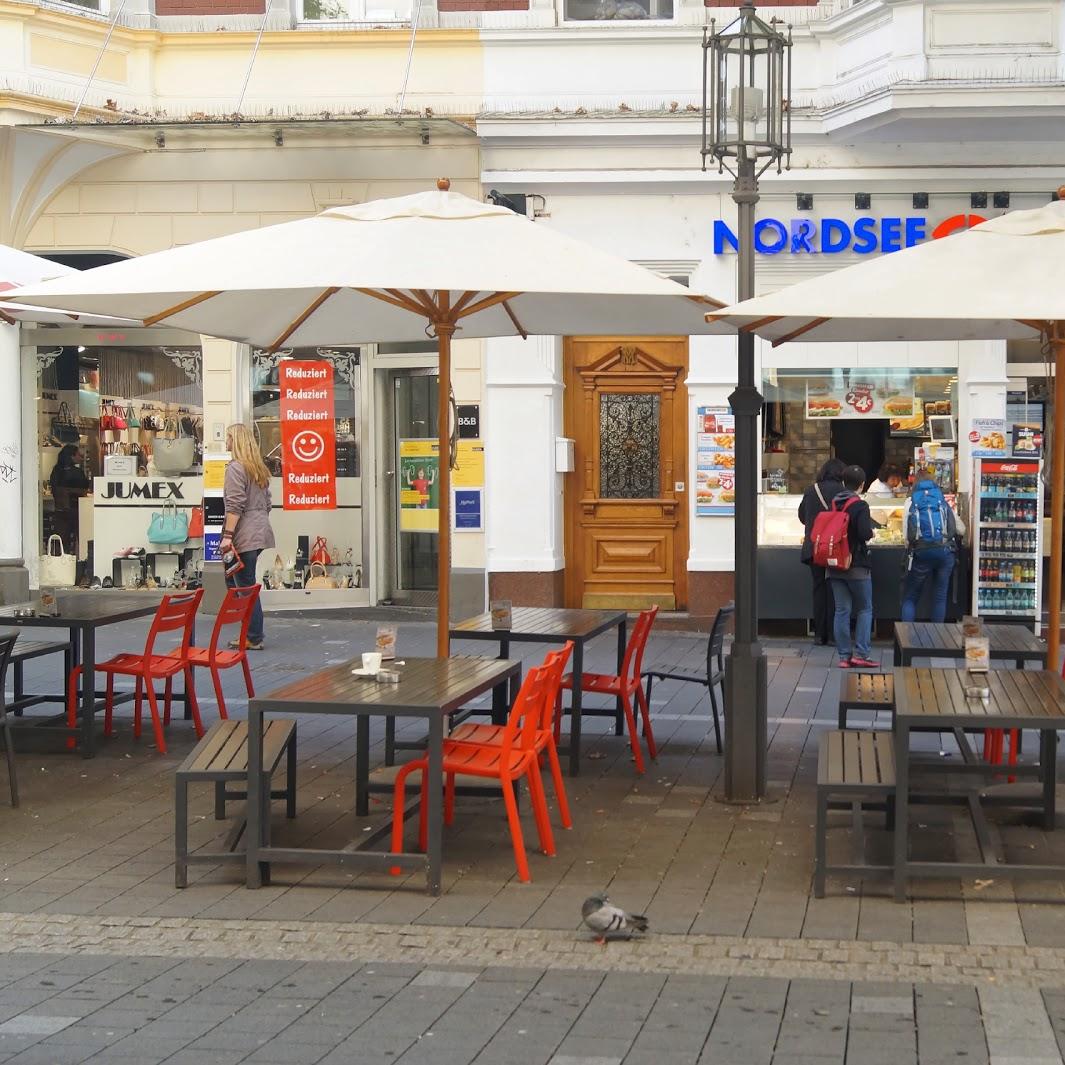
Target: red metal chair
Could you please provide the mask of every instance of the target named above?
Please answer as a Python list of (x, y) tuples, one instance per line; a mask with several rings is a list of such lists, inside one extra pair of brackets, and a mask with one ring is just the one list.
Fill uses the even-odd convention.
[[(96, 663), (95, 670), (107, 674), (104, 735), (112, 735), (115, 676), (128, 676), (136, 679), (136, 701), (134, 719), (134, 736), (139, 738), (141, 731), (142, 692), (146, 693), (152, 718), (157, 750), (165, 755), (167, 749), (155, 689), (155, 680), (165, 679), (165, 704), (167, 721), (171, 702), (173, 678), (180, 673), (184, 676), (185, 689), (197, 736), (202, 737), (204, 733), (192, 677), (192, 668), (187, 658), (195, 616), (204, 591), (185, 592), (164, 596), (153, 620), (143, 653), (121, 653), (106, 661)], [(71, 672), (68, 686), (67, 708), (68, 728), (75, 729), (77, 722), (78, 682), (83, 670), (81, 665)], [(160, 634), (180, 631), (180, 644), (170, 653), (156, 653), (155, 644)], [(94, 683), (93, 679), (87, 678), (85, 683)]]
[[(189, 646), (186, 657), (192, 667), (206, 668), (210, 670), (221, 720), (228, 718), (219, 671), (240, 665), (243, 671), (248, 697), (254, 697), (254, 688), (246, 651), (244, 647), (253, 609), (260, 593), (261, 586), (257, 584), (252, 586), (229, 588), (219, 610), (208, 647)], [(228, 650), (222, 642), (224, 630), (239, 625), (236, 643), (242, 650)]]
[[(644, 734), (651, 759), (657, 759), (657, 749), (653, 735), (648, 704), (641, 677), (643, 656), (650, 631), (658, 611), (656, 606), (640, 612), (626, 646), (619, 675), (582, 673), (581, 692), (612, 696), (621, 700), (629, 734), (636, 769), (641, 775), (645, 770), (632, 703), (634, 697), (642, 715)], [(573, 674), (565, 674), (561, 686), (563, 690), (573, 691)], [(555, 713), (555, 735), (558, 740), (561, 724), (561, 713)]]
[[(572, 828), (572, 821), (565, 790), (555, 736), (555, 718), (563, 674), (573, 649), (573, 642), (567, 642), (560, 651), (548, 653), (541, 667), (550, 673), (550, 682), (546, 691), (541, 713), (540, 723), (535, 736), (534, 744), (538, 757), (547, 756), (558, 803), (561, 822), (564, 828)], [(500, 746), (506, 727), (489, 724), (464, 723), (452, 732), (449, 738), (456, 742), (479, 744), (489, 746)], [(454, 789), (454, 775), (449, 775), (447, 782), (448, 794), (447, 801), (453, 803)]]
[[(540, 725), (544, 698), (551, 683), (551, 673), (545, 668), (533, 668), (527, 674), (512, 708), (499, 745), (466, 744), (447, 738), (443, 746), (443, 773), (448, 780), (459, 774), (499, 780), (512, 839), (519, 880), (529, 882), (530, 876), (514, 789), (514, 785), (524, 777), (527, 781), (541, 848), (549, 857), (555, 854), (534, 736)], [(429, 786), (441, 786), (441, 782), (428, 780), (428, 758), (424, 757), (405, 764), (397, 774), (394, 785), (393, 810), (392, 853), (400, 853), (403, 847), (405, 781), (410, 772), (419, 771), (422, 776), (419, 818), (419, 848), (424, 851), (427, 846), (427, 790)], [(450, 824), (453, 818), (453, 787), (449, 787), (450, 802), (445, 798), (445, 822)]]

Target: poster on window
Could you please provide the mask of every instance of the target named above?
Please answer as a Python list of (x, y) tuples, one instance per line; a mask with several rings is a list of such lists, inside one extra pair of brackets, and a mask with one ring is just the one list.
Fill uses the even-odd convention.
[(894, 383), (888, 378), (852, 381), (847, 383), (832, 381), (807, 381), (805, 419), (881, 419), (900, 421), (915, 418), (923, 412), (913, 393), (913, 384)]
[(429, 438), (399, 440), (399, 470), (400, 530), (404, 532), (438, 532), (439, 514), (439, 441)]
[(696, 516), (733, 516), (735, 509), (735, 418), (728, 406), (704, 406), (697, 409), (696, 456)]
[(284, 360), (279, 364), (278, 373), (282, 452), (282, 504), (284, 510), (329, 510), (337, 507), (333, 366), (325, 360)]

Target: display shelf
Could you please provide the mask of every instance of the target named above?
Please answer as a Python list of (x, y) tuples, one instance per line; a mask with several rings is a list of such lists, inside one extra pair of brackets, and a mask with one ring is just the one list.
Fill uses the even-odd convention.
[(980, 582), (980, 587), (992, 589), (1021, 589), (1030, 590), (1037, 587), (1036, 582), (1016, 582), (990, 581), (984, 580)]
[(1030, 530), (1034, 528), (1039, 524), (1037, 520), (1009, 522), (987, 521), (981, 520), (980, 527), (986, 529), (1013, 529)]

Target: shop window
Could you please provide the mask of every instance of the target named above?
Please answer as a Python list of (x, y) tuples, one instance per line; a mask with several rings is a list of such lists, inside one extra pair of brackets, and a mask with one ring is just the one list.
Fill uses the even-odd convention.
[(653, 19), (657, 20), (672, 19), (674, 14), (674, 0), (565, 0), (564, 9), (564, 17), (566, 21), (628, 21)]
[(602, 498), (638, 499), (657, 498), (660, 494), (659, 438), (660, 434), (660, 398), (657, 394), (635, 393), (601, 393), (600, 399), (600, 494)]
[(366, 22), (373, 23), (406, 22), (410, 20), (411, 7), (410, 0), (301, 0), (301, 13), (303, 21), (314, 22)]
[[(59, 535), (66, 550), (86, 560), (92, 544), (92, 563), (86, 577), (113, 580), (112, 558), (124, 551), (152, 550), (146, 535), (152, 506), (167, 497), (186, 504), (200, 488), (183, 491), (184, 481), (197, 482), (202, 471), (203, 407), (200, 347), (113, 347), (80, 345), (38, 350), (38, 423), (42, 550), (52, 535)], [(173, 564), (158, 573), (162, 580), (186, 568), (200, 544), (194, 541), (172, 546)], [(106, 478), (109, 505), (94, 496), (98, 478)], [(119, 513), (119, 499), (140, 510)], [(151, 484), (167, 485), (154, 499), (150, 495)], [(149, 570), (137, 570), (141, 580)]]

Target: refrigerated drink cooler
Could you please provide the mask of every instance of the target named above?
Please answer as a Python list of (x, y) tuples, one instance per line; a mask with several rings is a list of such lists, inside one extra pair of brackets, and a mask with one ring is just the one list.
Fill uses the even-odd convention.
[(971, 536), (973, 559), (973, 613), (983, 617), (1005, 619), (1030, 619), (1037, 635), (1040, 629), (1042, 552), (1041, 534), (1043, 505), (1040, 461), (1013, 461), (1001, 459), (976, 459), (974, 469)]

